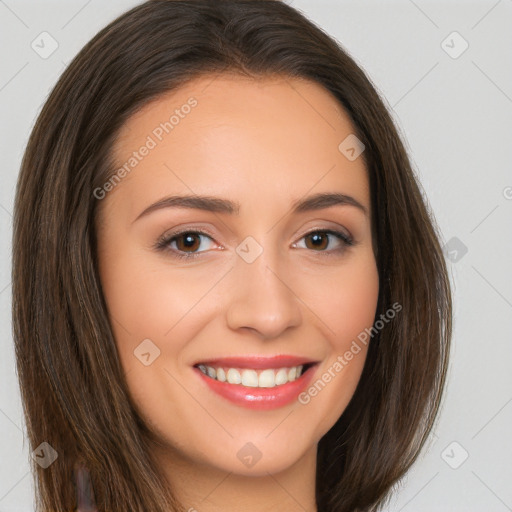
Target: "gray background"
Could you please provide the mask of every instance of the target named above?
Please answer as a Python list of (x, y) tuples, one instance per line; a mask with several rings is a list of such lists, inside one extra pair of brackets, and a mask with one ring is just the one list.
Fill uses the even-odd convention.
[[(510, 268), (512, 252), (512, 0), (459, 1), (404, 0), (389, 2), (288, 0), (289, 4), (299, 9), (338, 40), (364, 68), (387, 103), (402, 132), (425, 193), (441, 229), (455, 295), (455, 326), (448, 387), (439, 421), (421, 458), (405, 478), (386, 511), (473, 511), (502, 512), (512, 509), (512, 371), (512, 274)], [(80, 48), (105, 24), (138, 2), (88, 0), (44, 1), (0, 0), (0, 177), (0, 320), (2, 356), (0, 362), (0, 512), (33, 510), (29, 457), (15, 368), (11, 326), (10, 246), (12, 213), (15, 184), (24, 147), (42, 103), (63, 70)], [(58, 42), (58, 49), (47, 58), (42, 58), (30, 45), (45, 30)], [(470, 47), (459, 55), (466, 40)], [(449, 36), (456, 30), (461, 36)]]

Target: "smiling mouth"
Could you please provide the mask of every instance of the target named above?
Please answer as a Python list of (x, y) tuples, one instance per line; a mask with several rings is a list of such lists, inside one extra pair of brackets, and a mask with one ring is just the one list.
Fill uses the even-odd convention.
[(194, 365), (206, 376), (217, 381), (244, 387), (255, 388), (272, 388), (281, 386), (294, 381), (301, 377), (312, 367), (317, 363), (307, 363), (302, 365), (284, 367), (260, 369), (243, 368), (220, 366), (212, 366), (204, 364), (200, 364)]

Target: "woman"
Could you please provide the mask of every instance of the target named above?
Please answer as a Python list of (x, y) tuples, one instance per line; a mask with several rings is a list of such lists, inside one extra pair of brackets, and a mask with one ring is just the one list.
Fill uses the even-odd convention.
[(17, 364), (29, 438), (34, 449), (46, 442), (59, 456), (45, 468), (35, 462), (39, 511), (83, 509), (92, 504), (100, 511), (317, 510), (322, 512), (376, 510), (414, 461), (433, 426), (444, 385), (451, 333), (450, 287), (438, 235), (393, 122), (368, 78), (340, 46), (293, 8), (280, 1), (224, 0), (219, 2), (158, 0), (144, 3), (115, 20), (88, 43), (63, 74), (44, 107), (31, 135), (20, 173), (15, 206), (13, 257), (13, 311)]

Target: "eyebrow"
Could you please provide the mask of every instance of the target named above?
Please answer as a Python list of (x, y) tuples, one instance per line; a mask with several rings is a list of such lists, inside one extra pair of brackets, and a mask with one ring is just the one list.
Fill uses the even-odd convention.
[[(234, 214), (238, 215), (240, 211), (240, 203), (225, 199), (216, 197), (192, 195), (188, 196), (178, 196), (174, 195), (163, 198), (152, 204), (142, 211), (133, 222), (155, 211), (167, 208), (184, 208), (197, 209), (210, 212), (221, 213)], [(292, 205), (292, 213), (302, 213), (302, 212), (319, 210), (334, 206), (352, 206), (358, 208), (368, 217), (367, 208), (354, 198), (352, 196), (340, 193), (317, 193), (306, 198), (295, 201)]]

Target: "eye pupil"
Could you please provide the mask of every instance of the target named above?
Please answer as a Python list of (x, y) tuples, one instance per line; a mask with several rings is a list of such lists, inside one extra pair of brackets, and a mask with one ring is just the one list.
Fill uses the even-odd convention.
[[(197, 235), (193, 234), (185, 234), (187, 235), (182, 235), (177, 237), (177, 245), (179, 250), (183, 250), (180, 246), (179, 240), (184, 240), (185, 245), (183, 246), (187, 249), (196, 249), (198, 248), (194, 246), (194, 244), (199, 238)], [(194, 238), (196, 239), (194, 242)]]
[[(201, 237), (211, 238), (207, 233), (192, 231), (185, 231), (163, 239), (158, 244), (157, 248), (161, 250), (168, 248), (179, 257), (192, 257), (201, 254), (200, 247), (202, 242)], [(316, 230), (302, 237), (305, 242), (306, 248), (318, 252), (329, 254), (333, 253), (338, 254), (347, 246), (353, 245), (353, 242), (349, 240), (341, 233), (335, 231), (323, 230)], [(341, 249), (328, 250), (331, 240), (331, 236), (338, 240), (342, 247)], [(176, 250), (170, 248), (175, 244)]]
[(308, 239), (312, 240), (314, 248), (321, 248), (321, 249), (325, 248), (325, 244), (321, 244), (327, 240), (327, 235), (325, 234), (314, 233), (314, 234), (309, 235)]

